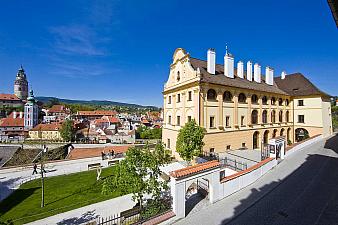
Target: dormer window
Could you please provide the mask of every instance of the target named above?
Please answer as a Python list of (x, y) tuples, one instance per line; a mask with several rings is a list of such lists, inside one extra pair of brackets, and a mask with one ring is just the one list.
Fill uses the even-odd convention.
[(180, 72), (178, 70), (177, 75), (176, 79), (178, 83), (180, 80)]

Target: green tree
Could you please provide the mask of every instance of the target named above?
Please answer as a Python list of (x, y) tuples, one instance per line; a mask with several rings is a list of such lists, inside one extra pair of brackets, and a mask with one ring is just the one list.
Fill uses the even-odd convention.
[(202, 127), (198, 126), (195, 120), (190, 120), (192, 121), (186, 123), (185, 126), (180, 129), (179, 132), (177, 139), (176, 145), (176, 149), (177, 151), (184, 160), (191, 161), (195, 155), (196, 156), (197, 156), (201, 154), (204, 144), (203, 140), (205, 131)]
[(71, 120), (65, 120), (60, 130), (60, 134), (64, 141), (70, 142), (73, 141), (75, 133), (75, 130), (73, 126), (73, 121)]
[(161, 175), (160, 166), (162, 166), (170, 161), (170, 154), (164, 147), (162, 143), (158, 143), (154, 150), (150, 150), (149, 146), (142, 148), (130, 147), (127, 152), (125, 159), (119, 162), (116, 166), (118, 176), (114, 176), (104, 181), (102, 192), (107, 193), (112, 192), (117, 189), (122, 190), (132, 190), (133, 196), (133, 200), (137, 201), (140, 205), (141, 211), (145, 202), (144, 197), (147, 193), (152, 196), (151, 200), (156, 206), (159, 211), (163, 205), (161, 198), (162, 191), (168, 189), (167, 181), (161, 181), (160, 176)]

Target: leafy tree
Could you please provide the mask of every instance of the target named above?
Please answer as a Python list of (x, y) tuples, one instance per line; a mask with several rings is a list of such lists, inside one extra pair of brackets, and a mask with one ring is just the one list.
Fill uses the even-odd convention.
[(73, 141), (75, 133), (75, 130), (73, 126), (73, 121), (69, 120), (65, 120), (60, 130), (60, 134), (64, 141), (70, 142)]
[(54, 105), (56, 105), (60, 104), (59, 100), (56, 98), (52, 98), (44, 105), (48, 108), (50, 108)]
[(184, 160), (191, 161), (194, 156), (197, 156), (201, 154), (204, 144), (203, 139), (205, 130), (202, 127), (198, 126), (195, 120), (191, 120), (191, 121), (186, 123), (185, 126), (180, 129), (179, 132), (177, 139), (176, 145), (176, 149), (177, 151)]
[(162, 191), (168, 189), (167, 182), (159, 179), (161, 174), (160, 167), (170, 161), (170, 154), (164, 147), (162, 143), (158, 143), (154, 150), (150, 150), (149, 146), (142, 148), (130, 147), (127, 152), (125, 159), (121, 161), (116, 165), (116, 169), (118, 176), (114, 176), (110, 177), (104, 181), (102, 192), (107, 193), (112, 192), (117, 189), (122, 190), (132, 190), (133, 195), (133, 199), (139, 203), (141, 209), (143, 209), (144, 201), (144, 197), (147, 193), (152, 196), (152, 201), (157, 207), (161, 208), (161, 195)]
[(149, 128), (145, 126), (140, 126), (136, 131), (136, 138), (147, 139), (161, 139), (162, 137), (162, 129), (160, 128)]

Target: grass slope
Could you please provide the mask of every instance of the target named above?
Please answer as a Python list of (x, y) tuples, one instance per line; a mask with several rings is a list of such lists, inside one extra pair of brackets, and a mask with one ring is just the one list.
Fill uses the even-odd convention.
[[(96, 171), (89, 171), (60, 176), (45, 178), (45, 208), (40, 208), (41, 200), (41, 178), (24, 184), (17, 190), (7, 198), (0, 203), (0, 221), (4, 221), (11, 219), (16, 224), (21, 224), (33, 221), (47, 217), (98, 202), (117, 197), (122, 195), (122, 191), (118, 190), (109, 195), (105, 195), (101, 194), (102, 185), (102, 181), (96, 181)], [(115, 170), (113, 166), (102, 170), (101, 177), (114, 176), (115, 174)]]

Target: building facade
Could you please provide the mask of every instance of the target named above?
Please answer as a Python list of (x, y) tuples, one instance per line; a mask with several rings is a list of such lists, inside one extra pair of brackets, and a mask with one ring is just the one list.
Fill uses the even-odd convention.
[(38, 123), (38, 120), (39, 108), (35, 99), (34, 96), (33, 90), (31, 90), (30, 93), (30, 95), (27, 99), (27, 101), (24, 107), (24, 126), (26, 130), (30, 130), (35, 127)]
[(29, 131), (29, 135), (30, 139), (35, 140), (44, 140), (57, 141), (61, 141), (62, 139), (60, 132), (61, 126), (61, 124), (60, 124), (54, 123), (56, 124), (39, 124)]
[[(216, 52), (212, 49), (208, 49), (207, 60), (202, 60), (191, 57), (184, 49), (178, 48), (174, 53), (168, 80), (165, 84), (163, 93), (164, 99), (163, 113), (164, 119), (162, 140), (169, 149), (176, 155), (176, 142), (178, 131), (188, 121), (193, 119), (201, 126), (206, 129), (204, 140), (205, 145), (203, 150), (209, 152), (221, 152), (231, 149), (247, 148), (252, 149), (260, 148), (262, 143), (267, 143), (269, 139), (279, 136), (285, 136), (289, 143), (293, 143), (298, 140), (304, 138), (306, 131), (308, 136), (319, 134), (330, 135), (332, 131), (330, 108), (328, 95), (322, 92), (317, 88), (301, 74), (286, 75), (284, 71), (280, 78), (274, 78), (274, 69), (270, 67), (265, 67), (265, 76), (262, 76), (261, 66), (257, 63), (247, 62), (245, 71), (244, 64), (241, 60), (234, 67), (234, 58), (228, 51), (224, 56), (224, 65), (216, 64)], [(301, 99), (307, 107), (294, 105)], [(297, 91), (286, 89), (292, 86), (287, 83), (294, 83), (292, 89), (298, 89)], [(310, 91), (303, 90), (311, 86)]]

